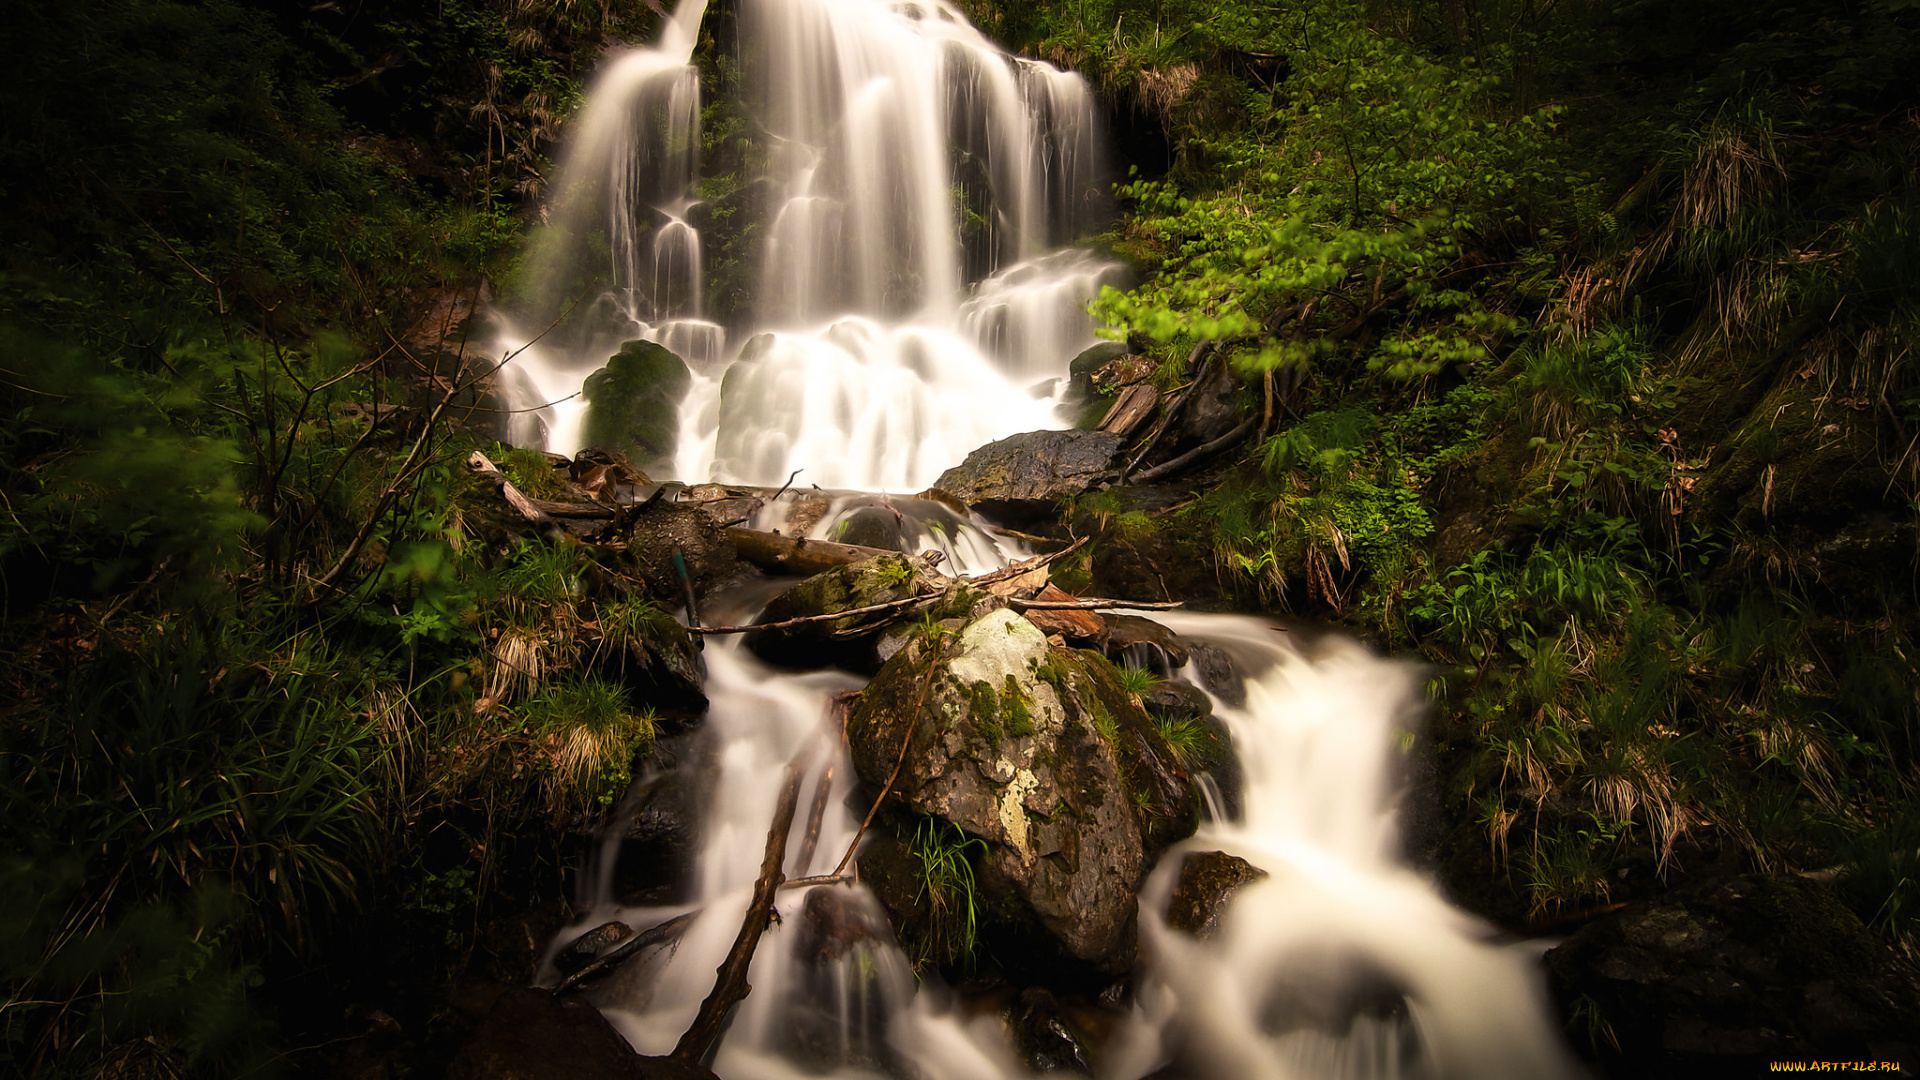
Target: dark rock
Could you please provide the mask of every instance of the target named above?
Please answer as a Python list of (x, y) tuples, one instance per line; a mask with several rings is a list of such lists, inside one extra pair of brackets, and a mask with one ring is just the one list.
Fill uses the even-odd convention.
[(703, 595), (716, 586), (736, 580), (743, 572), (737, 550), (724, 529), (700, 508), (674, 504), (663, 499), (633, 516), (629, 526), (627, 554), (637, 566), (651, 596), (672, 605), (683, 597), (685, 587), (672, 557), (677, 553), (683, 557), (696, 595)]
[(605, 366), (587, 377), (581, 389), (587, 407), (583, 433), (586, 442), (614, 447), (627, 453), (642, 470), (655, 470), (668, 464), (677, 445), (679, 405), (691, 384), (691, 374), (685, 363), (665, 347), (646, 340), (627, 341)]
[(1022, 1065), (1033, 1073), (1093, 1076), (1088, 1053), (1079, 1036), (1075, 1033), (1057, 999), (1045, 988), (1033, 987), (1022, 991), (1009, 1016), (1015, 1050)]
[(1215, 646), (1204, 643), (1195, 643), (1190, 646), (1190, 653), (1206, 690), (1231, 707), (1243, 707), (1246, 700), (1245, 685), (1227, 652)]
[[(880, 556), (834, 568), (805, 579), (770, 602), (754, 622), (764, 624), (882, 604), (920, 594), (944, 594), (950, 582), (918, 557), (901, 554)], [(876, 672), (882, 662), (881, 634), (889, 625), (898, 623), (903, 616), (885, 612), (749, 633), (747, 647), (769, 662), (794, 667), (836, 666), (862, 673)]]
[(569, 974), (584, 967), (601, 953), (633, 935), (633, 929), (623, 922), (614, 919), (590, 930), (571, 941), (554, 959), (554, 967), (564, 974)]
[(1591, 923), (1546, 955), (1550, 978), (1575, 1044), (1621, 1070), (1647, 1076), (1718, 1074), (1775, 1059), (1912, 1060), (1920, 1050), (1920, 998), (1891, 953), (1825, 884), (1802, 878), (1749, 875), (1696, 884)]
[(593, 1005), (577, 997), (556, 998), (542, 990), (510, 989), (501, 994), (469, 1043), (460, 1049), (446, 1071), (447, 1080), (717, 1080), (710, 1071), (692, 1063), (670, 1058), (649, 1058), (636, 1054)]
[(1093, 374), (1113, 361), (1127, 355), (1130, 349), (1125, 342), (1103, 341), (1086, 348), (1069, 363), (1069, 399), (1084, 400), (1091, 392)]
[[(614, 869), (613, 894), (621, 903), (631, 905), (656, 905), (682, 902), (697, 852), (698, 826), (704, 794), (711, 779), (706, 769), (689, 763), (644, 777), (631, 791), (624, 812), (629, 815)], [(704, 754), (684, 760), (708, 761)]]
[(1045, 431), (1014, 435), (971, 452), (962, 464), (943, 473), (936, 485), (993, 518), (1016, 522), (1050, 513), (1059, 500), (1084, 491), (1108, 471), (1123, 440), (1111, 432)]
[(894, 771), (903, 741), (912, 740), (891, 798), (910, 811), (949, 821), (988, 845), (981, 867), (982, 887), (1008, 895), (1042, 927), (1065, 957), (1098, 970), (1123, 971), (1134, 959), (1135, 892), (1144, 864), (1143, 834), (1115, 752), (1096, 726), (1096, 716), (1115, 726), (1115, 710), (1130, 712), (1126, 727), (1146, 727), (1144, 713), (1113, 686), (1094, 686), (1095, 676), (1069, 650), (1051, 649), (1037, 627), (1004, 608), (979, 617), (931, 657), (924, 643), (910, 641), (876, 676), (849, 719), (848, 736), (858, 774), (871, 791), (880, 791)]
[(885, 915), (867, 894), (843, 888), (823, 887), (809, 891), (799, 914), (791, 955), (799, 965), (780, 1004), (776, 1048), (789, 1060), (810, 1073), (825, 1074), (851, 1068), (869, 1075), (901, 1076), (913, 1074), (889, 1041), (894, 1006), (910, 994), (911, 974), (891, 949), (892, 937)]
[(1236, 382), (1228, 365), (1223, 360), (1205, 365), (1197, 376), (1198, 384), (1192, 388), (1174, 433), (1175, 444), (1207, 442), (1224, 434), (1235, 425), (1235, 396)]
[(1210, 938), (1218, 931), (1221, 916), (1237, 891), (1249, 883), (1268, 877), (1268, 873), (1239, 857), (1219, 851), (1189, 853), (1184, 860), (1167, 911), (1167, 926), (1202, 939)]
[(837, 522), (830, 537), (834, 542), (893, 551), (907, 551), (907, 539), (902, 515), (885, 507), (867, 506), (854, 511)]
[(697, 643), (685, 626), (664, 611), (654, 608), (638, 627), (625, 631), (619, 669), (636, 698), (675, 722), (704, 714), (709, 703), (704, 691), (705, 669)]
[(1212, 701), (1205, 692), (1183, 681), (1171, 679), (1158, 683), (1142, 696), (1142, 703), (1150, 713), (1173, 719), (1202, 718), (1212, 715)]
[(1106, 653), (1117, 662), (1127, 662), (1146, 667), (1166, 665), (1176, 668), (1184, 666), (1190, 659), (1189, 649), (1173, 631), (1159, 623), (1147, 618), (1102, 612), (1101, 617), (1107, 628)]

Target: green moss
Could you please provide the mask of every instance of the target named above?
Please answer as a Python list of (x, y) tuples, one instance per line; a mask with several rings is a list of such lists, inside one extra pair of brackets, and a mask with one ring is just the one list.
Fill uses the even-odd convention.
[(1031, 699), (1013, 675), (1009, 674), (1005, 678), (1003, 690), (1004, 712), (1004, 728), (1007, 734), (1016, 737), (1031, 736), (1035, 730), (1030, 709)]
[(968, 721), (973, 730), (990, 744), (993, 749), (999, 750), (1003, 733), (999, 714), (1000, 708), (995, 689), (983, 679), (973, 683), (969, 692)]

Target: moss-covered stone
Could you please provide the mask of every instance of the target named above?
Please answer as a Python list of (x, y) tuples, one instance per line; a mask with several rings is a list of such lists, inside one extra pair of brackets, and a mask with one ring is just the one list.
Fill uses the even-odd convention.
[(586, 378), (581, 391), (587, 406), (583, 433), (586, 444), (613, 447), (627, 454), (640, 469), (654, 472), (669, 463), (678, 443), (679, 406), (691, 385), (691, 373), (680, 357), (653, 341), (627, 341), (605, 366)]
[[(1091, 690), (1092, 682), (1063, 670), (1041, 632), (1011, 610), (996, 609), (972, 618), (955, 637), (909, 639), (873, 679), (849, 718), (848, 737), (857, 771), (869, 789), (878, 792), (906, 756), (889, 800), (906, 811), (951, 822), (989, 846), (981, 868), (989, 903), (1011, 894), (1030, 918), (1007, 923), (1043, 927), (1054, 957), (1106, 971), (1119, 971), (1133, 961), (1135, 891), (1145, 864), (1138, 818), (1123, 789), (1114, 746), (1092, 727), (1094, 707), (1071, 697)], [(1042, 670), (1053, 670), (1057, 681), (1042, 679)]]

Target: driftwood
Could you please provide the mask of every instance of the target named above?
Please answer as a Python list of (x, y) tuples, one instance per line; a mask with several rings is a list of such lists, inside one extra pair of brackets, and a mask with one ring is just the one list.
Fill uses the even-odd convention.
[(1150, 416), (1159, 399), (1159, 391), (1152, 386), (1145, 384), (1135, 384), (1124, 389), (1116, 399), (1098, 426), (1098, 430), (1119, 434), (1123, 439), (1130, 438)]
[(1042, 600), (1010, 600), (1008, 605), (1016, 611), (1033, 610), (1089, 610), (1112, 609), (1145, 610), (1171, 610), (1183, 606), (1181, 602), (1141, 602), (1103, 598), (1090, 598), (1068, 601)]
[(677, 916), (629, 938), (596, 957), (587, 965), (564, 979), (554, 987), (553, 992), (556, 996), (576, 989), (580, 984), (603, 975), (640, 950), (679, 938), (701, 912), (693, 911)]
[(766, 570), (781, 573), (809, 575), (878, 556), (898, 553), (881, 549), (788, 537), (776, 534), (741, 528), (729, 528), (726, 535), (734, 544), (740, 557)]
[(1180, 414), (1203, 380), (1200, 371), (1194, 367), (1211, 349), (1215, 343), (1210, 340), (1197, 344), (1189, 357), (1187, 368), (1194, 369), (1194, 376), (1184, 391), (1165, 409), (1161, 422), (1140, 452), (1120, 470), (1118, 478), (1121, 483), (1125, 483), (1129, 474), (1156, 448), (1166, 433), (1178, 419)]
[(1249, 419), (1220, 437), (1193, 449), (1167, 462), (1141, 473), (1133, 479), (1135, 483), (1147, 483), (1178, 471), (1237, 443), (1254, 427), (1255, 421)]
[(703, 1060), (721, 1033), (727, 1014), (752, 990), (746, 980), (753, 953), (772, 916), (775, 896), (782, 879), (785, 849), (808, 759), (814, 754), (812, 739), (788, 765), (768, 835), (763, 863), (740, 931), (729, 953), (716, 972), (716, 984), (670, 1056), (696, 1063)]
[(832, 621), (854, 616), (897, 610), (935, 599), (938, 594), (912, 596), (888, 602), (835, 612), (805, 616), (763, 624), (737, 625), (714, 627), (691, 626), (686, 629), (697, 634), (730, 634), (782, 628), (806, 624)]
[(492, 480), (509, 505), (530, 523), (543, 524), (550, 522), (550, 516), (533, 501), (518, 490), (498, 467), (483, 453), (477, 450), (469, 455), (467, 462), (469, 469)]

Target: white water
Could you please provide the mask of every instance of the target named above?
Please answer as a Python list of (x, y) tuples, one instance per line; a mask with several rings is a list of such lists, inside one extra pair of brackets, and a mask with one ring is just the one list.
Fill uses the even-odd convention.
[[(1215, 697), (1244, 771), (1240, 821), (1211, 821), (1163, 857), (1140, 893), (1141, 960), (1130, 1010), (1105, 1045), (1090, 1047), (1101, 1080), (1135, 1080), (1172, 1061), (1204, 1080), (1418, 1080), (1473, 1077), (1540, 1080), (1576, 1075), (1551, 1029), (1535, 950), (1494, 944), (1492, 929), (1448, 905), (1429, 881), (1401, 863), (1396, 830), (1397, 769), (1420, 709), (1415, 672), (1340, 640), (1303, 655), (1263, 620), (1230, 616), (1158, 615), (1182, 636), (1226, 650), (1245, 677), (1242, 708)], [(920, 991), (875, 902), (860, 888), (819, 887), (780, 894), (781, 922), (762, 939), (748, 980), (753, 986), (713, 1065), (725, 1080), (794, 1080), (806, 1076), (1005, 1080), (1021, 1077), (1003, 1022), (992, 1012), (970, 1017), (943, 990)], [(841, 673), (786, 674), (767, 670), (733, 641), (709, 648), (709, 739), (718, 773), (704, 817), (693, 898), (686, 907), (626, 910), (602, 894), (577, 931), (616, 917), (642, 929), (690, 909), (706, 911), (676, 947), (631, 962), (593, 993), (595, 1001), (641, 1053), (667, 1054), (692, 1019), (737, 931), (757, 872), (781, 770), (821, 729), (832, 692), (859, 687), (859, 680)], [(1169, 930), (1161, 918), (1186, 851), (1235, 853), (1272, 875), (1241, 889), (1207, 941)], [(785, 871), (790, 878), (831, 873), (858, 827), (846, 786), (852, 763), (838, 761), (820, 844), (804, 866), (795, 856), (814, 791), (803, 789)], [(821, 914), (835, 927), (864, 927), (822, 948)]]
[[(655, 46), (625, 53), (595, 83), (583, 114), (571, 125), (555, 201), (530, 263), (528, 299), (499, 342), (529, 385), (516, 438), (569, 454), (581, 446), (584, 403), (572, 395), (626, 338), (649, 337), (681, 354), (695, 374), (670, 471), (680, 480), (778, 484), (799, 468), (805, 484), (861, 490), (919, 491), (978, 446), (1018, 432), (1065, 426), (1056, 416), (1068, 361), (1097, 338), (1086, 306), (1120, 269), (1083, 251), (1059, 248), (1100, 226), (1101, 163), (1094, 102), (1079, 77), (1002, 53), (945, 4), (872, 0), (742, 0), (739, 17), (748, 106), (765, 130), (771, 209), (749, 254), (759, 268), (752, 309), (723, 326), (706, 318), (703, 240), (688, 220), (697, 199), (700, 93), (691, 58), (704, 0), (685, 0)], [(582, 283), (582, 267), (600, 275), (599, 287)]]

